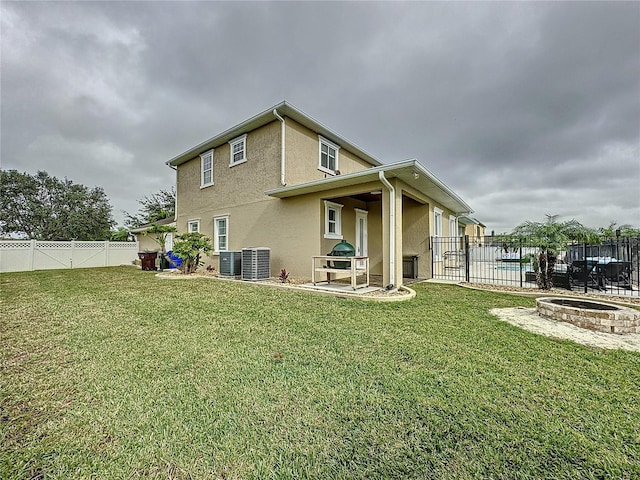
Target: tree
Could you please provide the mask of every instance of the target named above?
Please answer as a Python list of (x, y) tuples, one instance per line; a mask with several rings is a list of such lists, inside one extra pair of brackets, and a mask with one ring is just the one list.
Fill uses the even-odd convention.
[(155, 223), (152, 226), (146, 229), (141, 234), (152, 238), (161, 248), (162, 253), (163, 257), (166, 253), (166, 247), (165, 247), (168, 234), (178, 231), (175, 226), (165, 225), (159, 225)]
[(618, 225), (616, 221), (611, 221), (608, 227), (601, 227), (598, 231), (603, 240), (610, 240), (614, 239), (618, 237), (631, 237), (640, 236), (640, 229), (635, 228), (631, 225), (628, 224)]
[(129, 241), (130, 235), (129, 231), (123, 227), (120, 227), (116, 230), (112, 230), (110, 233), (110, 239), (111, 241), (120, 242), (125, 242)]
[(172, 263), (171, 259), (167, 259), (166, 253), (166, 241), (169, 234), (177, 231), (177, 227), (170, 225), (159, 225), (155, 223), (152, 226), (146, 229), (141, 234), (152, 238), (161, 248), (161, 261), (160, 266), (162, 271), (164, 261), (168, 261), (171, 265)]
[(183, 273), (194, 273), (201, 264), (200, 258), (202, 254), (206, 254), (214, 249), (209, 238), (200, 233), (194, 232), (192, 233), (185, 233), (177, 236), (177, 240), (174, 244), (173, 249), (173, 253), (182, 259), (181, 269)]
[(149, 196), (137, 201), (141, 206), (137, 213), (133, 215), (125, 212), (125, 225), (130, 228), (137, 228), (143, 225), (156, 222), (166, 218), (173, 218), (175, 211), (175, 207), (176, 195), (175, 191), (172, 187), (170, 190), (162, 190)]
[(536, 279), (540, 289), (551, 289), (553, 285), (552, 278), (559, 251), (566, 247), (569, 242), (576, 240), (588, 241), (595, 238), (596, 234), (575, 220), (563, 222), (557, 222), (558, 215), (547, 215), (547, 221), (543, 223), (527, 221), (515, 227), (512, 234), (518, 237), (525, 237), (541, 250), (538, 255), (539, 268)]
[(112, 209), (104, 190), (98, 186), (91, 189), (79, 184), (75, 184), (67, 178), (60, 180), (43, 171), (39, 171), (34, 176), (14, 170), (0, 171), (0, 235), (16, 235), (39, 240), (105, 240), (110, 238), (110, 230), (114, 223), (111, 214)]

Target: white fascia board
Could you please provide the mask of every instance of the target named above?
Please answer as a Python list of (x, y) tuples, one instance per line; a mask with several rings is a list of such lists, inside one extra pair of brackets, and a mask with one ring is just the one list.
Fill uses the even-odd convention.
[[(398, 177), (403, 173), (410, 173), (412, 176), (414, 171), (429, 181), (434, 185), (447, 197), (453, 200), (452, 209), (457, 216), (473, 212), (470, 206), (445, 184), (415, 159), (411, 159), (391, 164), (383, 165), (347, 174), (343, 174), (310, 182), (273, 189), (263, 192), (267, 195), (279, 198), (283, 198), (326, 190), (343, 186), (354, 185), (379, 180), (378, 174), (382, 171), (388, 179)], [(417, 180), (406, 178), (402, 180), (420, 191)]]
[(333, 176), (326, 178), (313, 181), (269, 190), (264, 192), (267, 195), (282, 198), (320, 191), (341, 186), (345, 183), (351, 185), (359, 184), (371, 180), (378, 180), (378, 172), (388, 168), (388, 165), (384, 165), (347, 174), (342, 174)]
[(274, 107), (258, 114), (243, 122), (199, 144), (167, 161), (166, 164), (172, 166), (177, 166), (204, 152), (221, 144), (226, 143), (242, 134), (257, 128), (265, 124), (270, 120), (277, 121), (276, 117), (272, 113), (274, 108), (280, 110), (286, 102), (282, 102)]
[(364, 159), (373, 165), (380, 166), (382, 163), (356, 145), (343, 138), (323, 125), (288, 102), (284, 101), (221, 133), (170, 159), (165, 163), (170, 166), (177, 166), (212, 148), (216, 147), (250, 131), (277, 120), (272, 111), (276, 109), (281, 116), (287, 116), (304, 126), (325, 137), (331, 141), (340, 145), (340, 147)]
[(165, 223), (161, 224), (157, 222), (151, 223), (129, 230), (129, 233), (140, 233), (145, 231), (152, 227), (155, 223), (161, 226), (176, 226), (176, 223), (177, 222), (173, 221), (169, 223)]

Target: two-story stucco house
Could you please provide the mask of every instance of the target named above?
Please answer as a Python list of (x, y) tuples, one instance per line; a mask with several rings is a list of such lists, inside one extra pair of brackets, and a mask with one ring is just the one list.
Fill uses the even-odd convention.
[(438, 262), (443, 252), (430, 250), (430, 236), (458, 235), (457, 217), (471, 213), (471, 208), (454, 192), (414, 159), (390, 164), (384, 164), (287, 102), (282, 102), (178, 155), (166, 163), (177, 171), (177, 195), (176, 224), (179, 232), (198, 231), (212, 238), (215, 250), (209, 261), (217, 268), (221, 251), (255, 247), (270, 247), (271, 272), (286, 268), (296, 278), (311, 278), (311, 257), (328, 253), (342, 238), (355, 246), (357, 255), (369, 256), (372, 274), (382, 274), (384, 285), (402, 285), (402, 255), (418, 255), (420, 277), (431, 277), (431, 253)]

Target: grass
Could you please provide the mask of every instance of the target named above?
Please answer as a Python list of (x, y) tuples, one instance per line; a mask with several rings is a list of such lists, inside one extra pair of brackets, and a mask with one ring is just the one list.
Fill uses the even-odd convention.
[(0, 275), (0, 406), (0, 478), (107, 478), (111, 479), (166, 478), (274, 479), (479, 478), (512, 479), (640, 478), (640, 354), (600, 350), (534, 335), (497, 320), (487, 312), (491, 307), (533, 306), (531, 299), (433, 284), (415, 286), (419, 296), (411, 302), (384, 304), (326, 297), (261, 286), (207, 280), (159, 280), (152, 273), (123, 268), (47, 271)]

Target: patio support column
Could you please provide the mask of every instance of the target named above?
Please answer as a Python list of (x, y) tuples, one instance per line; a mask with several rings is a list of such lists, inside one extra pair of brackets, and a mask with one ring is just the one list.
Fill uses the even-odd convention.
[(391, 207), (390, 200), (391, 194), (389, 190), (383, 188), (382, 203), (382, 241), (383, 246), (382, 250), (383, 266), (383, 285), (386, 286), (391, 283), (391, 255), (393, 255), (394, 287), (397, 288), (403, 284), (402, 279), (402, 218), (403, 214), (402, 205), (402, 189), (397, 185), (396, 179), (387, 180), (395, 187), (394, 204), (395, 208), (394, 229), (394, 239), (395, 241), (394, 252), (390, 252), (391, 234)]
[(383, 188), (382, 201), (382, 253), (383, 275), (383, 286), (386, 286), (390, 284), (390, 279), (391, 275), (390, 270), (390, 198), (391, 194), (388, 190)]
[(399, 182), (394, 181), (394, 185), (396, 188), (395, 203), (395, 259), (394, 263), (395, 269), (395, 283), (394, 287), (398, 288), (403, 285), (403, 264), (402, 260), (403, 244), (403, 193), (401, 188), (398, 184)]

